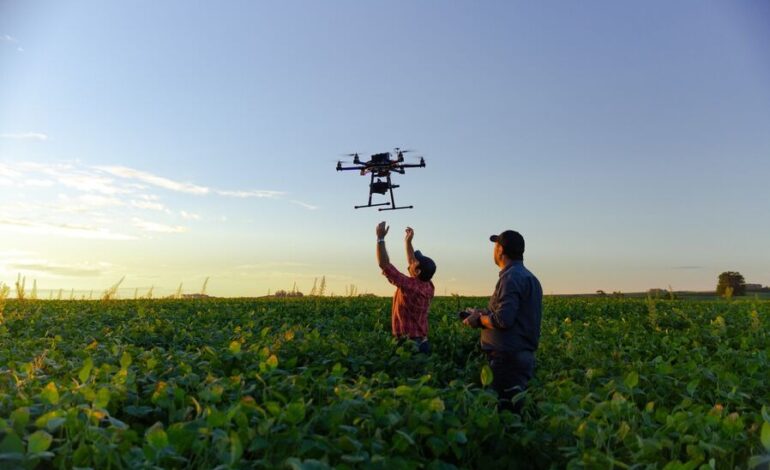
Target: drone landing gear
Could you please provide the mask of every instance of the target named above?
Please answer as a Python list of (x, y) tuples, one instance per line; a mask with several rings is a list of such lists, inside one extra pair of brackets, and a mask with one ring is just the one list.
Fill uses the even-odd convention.
[[(385, 183), (379, 179), (375, 182), (374, 180), (375, 176), (373, 172), (371, 176), (369, 199), (367, 205), (354, 206), (355, 209), (380, 206), (392, 206), (390, 207), (377, 209), (380, 211), (406, 209), (412, 209), (414, 206), (406, 206), (396, 207), (394, 198), (393, 189), (398, 188), (400, 185), (393, 185), (389, 174)], [(373, 193), (384, 194), (388, 191), (390, 194), (391, 202), (372, 204), (372, 197)]]
[[(384, 202), (386, 203), (371, 204), (371, 203), (366, 205), (354, 206), (355, 209), (371, 207), (380, 206), (386, 206), (391, 204), (388, 202)], [(385, 209), (379, 209), (382, 210), (387, 210)]]

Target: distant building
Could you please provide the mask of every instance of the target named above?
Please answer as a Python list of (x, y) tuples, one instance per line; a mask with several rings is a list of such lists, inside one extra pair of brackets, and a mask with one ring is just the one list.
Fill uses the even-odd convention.
[(761, 284), (751, 283), (746, 283), (745, 286), (746, 291), (758, 291), (763, 290), (763, 286)]

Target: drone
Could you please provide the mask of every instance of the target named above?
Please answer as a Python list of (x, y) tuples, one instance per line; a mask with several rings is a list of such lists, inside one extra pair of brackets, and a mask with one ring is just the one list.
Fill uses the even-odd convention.
[[(395, 148), (393, 153), (388, 152), (373, 154), (369, 161), (361, 161), (358, 153), (347, 154), (348, 157), (353, 157), (353, 166), (344, 166), (339, 160), (336, 167), (336, 171), (359, 170), (361, 175), (371, 174), (368, 203), (364, 205), (354, 206), (355, 209), (380, 206), (391, 206), (386, 208), (379, 208), (378, 211), (405, 209), (412, 209), (413, 205), (397, 207), (394, 198), (393, 189), (400, 187), (391, 183), (391, 172), (405, 174), (405, 168), (422, 168), (426, 166), (424, 158), (420, 157), (419, 163), (404, 163), (404, 154), (411, 151)], [(372, 197), (374, 193), (383, 195), (389, 191), (391, 202), (372, 204)], [(391, 158), (395, 155), (395, 159)]]

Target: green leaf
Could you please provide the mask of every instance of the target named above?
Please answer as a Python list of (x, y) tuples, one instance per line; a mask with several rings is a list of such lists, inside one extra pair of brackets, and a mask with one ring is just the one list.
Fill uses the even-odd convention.
[(765, 449), (765, 450), (770, 451), (770, 423), (764, 421), (761, 430), (761, 442)]
[(168, 438), (166, 432), (164, 431), (163, 424), (159, 422), (157, 422), (146, 431), (145, 437), (148, 444), (153, 448), (157, 450), (164, 448), (168, 445)]
[(22, 434), (24, 429), (29, 422), (30, 416), (30, 412), (28, 407), (23, 407), (15, 410), (11, 413), (10, 417), (13, 422), (13, 428)]
[(45, 431), (39, 430), (28, 437), (28, 453), (32, 454), (46, 451), (50, 446), (52, 442), (53, 438), (49, 433)]
[(406, 385), (399, 385), (395, 390), (395, 395), (398, 396), (405, 396), (410, 394), (412, 390), (410, 386)]
[(280, 404), (274, 401), (269, 401), (264, 403), (265, 407), (272, 416), (278, 416), (281, 412)]
[(695, 392), (699, 383), (699, 379), (695, 379), (688, 383), (686, 387), (688, 394), (692, 396)]
[(17, 453), (24, 454), (24, 445), (22, 441), (15, 432), (12, 431), (7, 433), (4, 439), (0, 443), (0, 453)]
[(431, 400), (429, 407), (432, 411), (442, 412), (445, 411), (445, 405), (442, 399), (437, 397)]
[(292, 424), (297, 424), (303, 420), (305, 416), (305, 406), (303, 402), (294, 402), (289, 404), (286, 408), (285, 415), (286, 421)]
[(128, 369), (128, 368), (132, 363), (132, 358), (130, 354), (126, 351), (124, 351), (122, 355), (120, 360), (120, 364), (122, 369)]
[(104, 388), (100, 388), (93, 402), (93, 406), (96, 408), (100, 408), (102, 409), (106, 408), (109, 402), (111, 397), (110, 392), (107, 388), (103, 387)]
[(447, 433), (447, 439), (451, 441), (456, 443), (463, 444), (467, 443), (467, 436), (463, 430), (454, 429), (450, 429)]
[(494, 375), (491, 369), (488, 365), (485, 364), (482, 368), (481, 373), (481, 382), (483, 386), (487, 386), (491, 384), (493, 381)]
[(56, 409), (44, 414), (37, 418), (34, 423), (37, 428), (46, 428), (50, 431), (55, 430), (50, 428), (52, 425), (57, 427), (61, 424), (53, 423), (55, 424), (50, 424), (52, 420), (59, 419), (64, 420), (65, 412), (59, 409)]
[(231, 432), (230, 437), (230, 461), (231, 465), (233, 465), (238, 462), (239, 462), (243, 453), (243, 446), (239, 437), (236, 432)]
[(318, 460), (314, 459), (308, 459), (300, 461), (299, 459), (293, 457), (286, 460), (286, 464), (290, 469), (295, 470), (326, 470), (331, 468), (326, 464)]
[(86, 382), (90, 376), (91, 372), (93, 368), (93, 359), (89, 356), (85, 361), (83, 365), (78, 374), (78, 378), (79, 378), (81, 383)]
[(54, 382), (49, 382), (43, 389), (41, 393), (41, 399), (45, 402), (49, 404), (54, 405), (58, 404), (59, 400), (59, 395), (58, 390)]
[(395, 432), (408, 442), (411, 445), (415, 445), (415, 442), (411, 435), (401, 430), (398, 430)]
[(636, 371), (632, 371), (628, 373), (624, 379), (624, 384), (625, 384), (627, 388), (632, 389), (638, 385), (639, 381), (639, 376), (637, 372)]

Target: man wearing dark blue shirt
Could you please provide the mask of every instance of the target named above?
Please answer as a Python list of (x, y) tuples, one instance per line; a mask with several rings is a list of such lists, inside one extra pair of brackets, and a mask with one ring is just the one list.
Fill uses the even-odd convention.
[(486, 353), (493, 376), (492, 386), (498, 394), (500, 400), (499, 407), (519, 413), (521, 406), (521, 401), (514, 404), (511, 400), (516, 394), (525, 390), (534, 373), (535, 355), (539, 340), (542, 314), (542, 289), (539, 281), (523, 264), (524, 239), (517, 231), (507, 230), (498, 235), (492, 235), (489, 240), (494, 242), (494, 262), (500, 269), (499, 278), (487, 309), (467, 309), (470, 314), (464, 321), (467, 326), (481, 328), (481, 348)]

